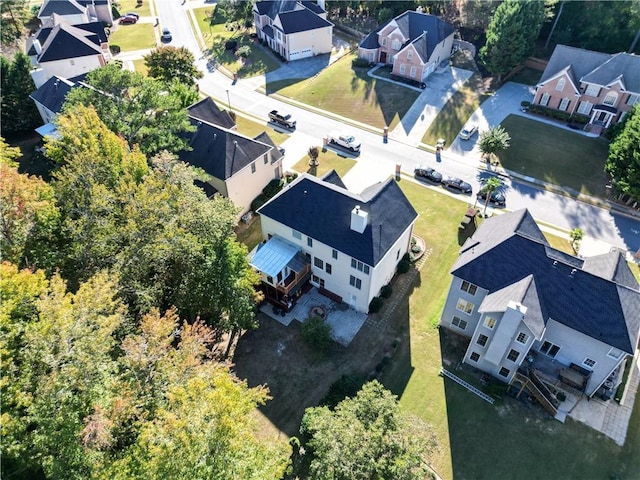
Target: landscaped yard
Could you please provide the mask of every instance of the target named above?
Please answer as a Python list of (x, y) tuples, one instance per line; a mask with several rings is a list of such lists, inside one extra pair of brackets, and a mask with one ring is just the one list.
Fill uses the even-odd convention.
[(272, 82), (266, 86), (268, 93), (276, 93), (299, 101), (381, 129), (387, 124), (392, 130), (418, 97), (419, 93), (409, 88), (374, 79), (367, 75), (368, 68), (353, 67), (351, 62), (355, 57), (355, 53), (343, 57), (324, 70), (316, 77), (303, 80), (291, 80)]
[(293, 166), (293, 168), (296, 172), (303, 173), (308, 173), (317, 177), (321, 177), (330, 171), (335, 169), (342, 179), (346, 174), (356, 163), (356, 161), (351, 159), (342, 157), (330, 150), (323, 151), (320, 148), (320, 153), (318, 159), (319, 165), (313, 167), (309, 166), (309, 158), (305, 157)]
[(507, 169), (534, 177), (556, 185), (567, 187), (581, 193), (604, 198), (607, 179), (603, 168), (608, 154), (608, 142), (601, 138), (589, 137), (517, 115), (510, 115), (501, 124), (511, 136), (510, 147), (498, 155), (501, 163)]
[(640, 401), (636, 403), (625, 448), (618, 448), (613, 441), (570, 419), (564, 425), (550, 418), (539, 409), (505, 396), (492, 406), (461, 387), (438, 376), (444, 360), (453, 362), (447, 367), (454, 370), (460, 350), (448, 335), (442, 335), (437, 326), (450, 283), (450, 269), (465, 238), (459, 237), (458, 223), (467, 207), (466, 203), (407, 181), (401, 181), (401, 186), (419, 214), (415, 230), (431, 250), (408, 300), (399, 305), (387, 330), (382, 331), (365, 326), (347, 349), (336, 348), (324, 358), (314, 357), (301, 340), (296, 322), (287, 327), (261, 316), (261, 328), (242, 337), (234, 360), (238, 374), (252, 385), (267, 383), (274, 398), (261, 410), (264, 433), (296, 435), (303, 408), (314, 404), (322, 397), (331, 383), (343, 373), (370, 372), (384, 353), (390, 339), (401, 338), (400, 348), (388, 366), (383, 369), (382, 382), (399, 396), (403, 409), (430, 424), (438, 442), (438, 448), (428, 460), (443, 478), (456, 480), (509, 478), (526, 479), (558, 478), (567, 479), (634, 479), (640, 468)]
[(134, 12), (138, 14), (142, 17), (151, 16), (150, 5), (151, 0), (144, 0), (142, 5), (138, 6), (137, 0), (118, 0), (118, 10), (121, 15), (123, 15), (129, 12)]
[(241, 115), (236, 115), (236, 123), (238, 132), (249, 137), (253, 138), (261, 133), (266, 131), (269, 136), (277, 146), (279, 145), (289, 138), (289, 135), (280, 132), (269, 125), (251, 120)]
[(148, 75), (148, 69), (145, 63), (145, 59), (135, 59), (137, 60), (133, 60), (134, 67), (136, 72), (138, 72), (146, 76)]
[(156, 39), (153, 25), (148, 23), (139, 23), (130, 25), (118, 25), (114, 27), (109, 38), (109, 43), (111, 47), (115, 46), (119, 46), (122, 52), (152, 48), (156, 48)]

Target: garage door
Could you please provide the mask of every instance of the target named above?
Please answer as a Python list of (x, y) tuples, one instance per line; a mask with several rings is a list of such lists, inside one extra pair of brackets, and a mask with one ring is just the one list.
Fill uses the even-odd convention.
[(305, 49), (298, 51), (294, 52), (290, 52), (289, 56), (290, 60), (294, 60), (298, 59), (307, 58), (313, 56), (313, 52), (312, 49)]

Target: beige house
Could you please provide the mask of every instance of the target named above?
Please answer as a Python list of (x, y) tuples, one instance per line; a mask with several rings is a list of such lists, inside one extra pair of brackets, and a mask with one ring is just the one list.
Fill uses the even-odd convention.
[(207, 98), (189, 107), (189, 115), (192, 125), (196, 127), (196, 131), (192, 133), (189, 139), (191, 150), (180, 152), (179, 159), (204, 171), (207, 176), (200, 185), (210, 197), (217, 193), (230, 199), (239, 209), (239, 217), (250, 210), (251, 203), (273, 179), (282, 178), (282, 163), (283, 155), (265, 132), (254, 138), (247, 137), (236, 132), (234, 124), (227, 112), (220, 111), (211, 98)]
[(321, 2), (316, 3), (308, 1), (283, 1), (257, 1), (254, 6), (254, 22), (258, 36), (262, 40), (272, 49), (288, 61), (310, 57), (316, 55), (330, 53), (332, 49), (333, 24), (326, 20), (326, 13)]
[(537, 86), (533, 103), (539, 105), (576, 115), (583, 115), (587, 118), (591, 131), (600, 131), (621, 120), (624, 116), (640, 99), (640, 56), (625, 53), (607, 54), (561, 45), (557, 45)]
[(440, 63), (449, 59), (453, 47), (454, 27), (434, 16), (417, 11), (408, 11), (390, 20), (368, 35), (360, 44), (358, 50), (358, 57), (372, 63), (380, 63), (393, 65), (392, 73), (396, 75), (420, 82), (424, 81), (437, 67)]

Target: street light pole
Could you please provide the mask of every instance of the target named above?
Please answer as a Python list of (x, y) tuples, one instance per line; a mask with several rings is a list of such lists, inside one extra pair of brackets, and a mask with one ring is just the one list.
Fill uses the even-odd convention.
[(230, 98), (229, 94), (229, 90), (227, 89), (226, 91), (228, 103), (228, 107), (229, 111), (231, 111)]

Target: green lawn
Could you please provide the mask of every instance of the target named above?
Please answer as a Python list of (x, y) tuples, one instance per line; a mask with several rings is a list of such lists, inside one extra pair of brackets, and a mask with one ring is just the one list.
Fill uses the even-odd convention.
[[(402, 188), (419, 214), (414, 232), (426, 240), (427, 248), (432, 249), (409, 299), (408, 323), (410, 340), (406, 354), (393, 361), (385, 371), (382, 379), (385, 385), (400, 396), (401, 405), (406, 412), (416, 415), (431, 425), (440, 446), (429, 460), (444, 479), (492, 479), (503, 478), (536, 479), (551, 478), (574, 479), (632, 479), (640, 469), (640, 457), (636, 453), (640, 444), (640, 402), (636, 402), (626, 446), (622, 448), (590, 428), (571, 420), (562, 424), (541, 413), (511, 401), (498, 401), (494, 407), (460, 387), (437, 375), (442, 365), (443, 341), (437, 326), (451, 280), (449, 271), (457, 256), (460, 244), (465, 239), (458, 234), (458, 223), (468, 204), (408, 182), (401, 182)], [(552, 244), (563, 247), (562, 239), (551, 239)]]
[(356, 164), (355, 160), (342, 157), (330, 150), (324, 151), (320, 150), (320, 154), (318, 158), (319, 165), (314, 167), (309, 167), (309, 158), (305, 157), (293, 166), (293, 170), (302, 173), (308, 173), (317, 177), (321, 177), (330, 171), (335, 169), (342, 179), (348, 171)]
[(142, 5), (138, 6), (136, 0), (120, 0), (117, 2), (121, 5), (118, 8), (119, 14), (123, 15), (129, 12), (133, 12), (137, 13), (142, 17), (147, 16), (151, 16), (150, 5), (150, 0), (144, 0)]
[(604, 198), (607, 179), (603, 168), (608, 154), (608, 142), (601, 138), (591, 138), (517, 115), (510, 115), (501, 124), (511, 136), (511, 147), (498, 155), (501, 163), (507, 169), (540, 179), (553, 184), (568, 187), (578, 192)]
[(154, 32), (154, 28), (152, 24), (144, 23), (129, 25), (117, 25), (109, 38), (110, 47), (116, 45), (120, 47), (123, 52), (156, 47), (156, 38)]
[(135, 71), (141, 73), (146, 76), (148, 75), (148, 69), (145, 63), (145, 59), (135, 59), (137, 60), (133, 60)]
[(263, 132), (266, 131), (275, 144), (279, 145), (290, 137), (286, 134), (282, 133), (270, 126), (266, 124), (254, 121), (240, 115), (236, 115), (237, 131), (242, 134), (253, 138)]
[(316, 77), (303, 80), (292, 80), (272, 82), (266, 86), (268, 93), (277, 93), (299, 101), (381, 129), (387, 124), (392, 130), (418, 97), (419, 93), (411, 89), (384, 81), (379, 81), (367, 76), (367, 68), (354, 68), (351, 63), (356, 54), (345, 56), (324, 70)]
[(236, 234), (239, 242), (247, 246), (249, 252), (259, 244), (262, 240), (262, 236), (260, 216), (258, 215), (253, 215), (248, 225), (241, 222), (236, 228)]

